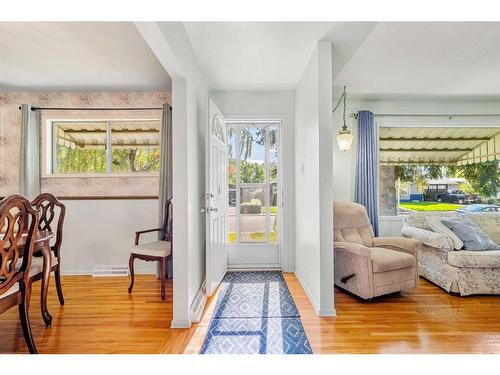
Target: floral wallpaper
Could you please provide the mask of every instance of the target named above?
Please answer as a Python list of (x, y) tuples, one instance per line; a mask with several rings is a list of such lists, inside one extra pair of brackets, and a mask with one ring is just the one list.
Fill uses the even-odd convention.
[[(167, 92), (139, 92), (95, 93), (31, 92), (27, 93), (19, 92), (0, 93), (0, 196), (18, 193), (20, 153), (20, 134), (21, 114), (19, 107), (22, 103), (40, 107), (63, 107), (88, 108), (103, 107), (109, 108), (116, 107), (160, 107), (165, 103), (171, 103), (171, 94)], [(45, 166), (45, 148), (47, 133), (46, 125), (48, 121), (60, 119), (128, 119), (132, 118), (143, 119), (161, 119), (161, 111), (142, 111), (138, 110), (128, 111), (119, 110), (115, 111), (81, 111), (73, 110), (69, 111), (41, 111), (41, 189), (59, 196), (154, 196), (158, 194), (159, 177), (154, 175), (132, 176), (128, 175), (94, 176), (48, 176)]]

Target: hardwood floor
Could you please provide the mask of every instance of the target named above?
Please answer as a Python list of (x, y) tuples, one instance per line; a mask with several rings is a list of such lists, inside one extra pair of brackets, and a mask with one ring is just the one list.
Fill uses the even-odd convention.
[[(481, 296), (461, 297), (451, 296), (432, 284), (422, 279), (419, 288), (411, 294), (386, 296), (370, 302), (364, 302), (340, 290), (335, 291), (337, 317), (319, 319), (294, 275), (286, 273), (285, 278), (301, 314), (303, 323), (314, 353), (500, 353), (500, 296)], [(191, 329), (173, 330), (169, 328), (172, 312), (172, 283), (167, 283), (167, 301), (161, 301), (159, 293), (159, 281), (152, 276), (137, 276), (133, 294), (127, 295), (128, 278), (94, 278), (87, 276), (64, 276), (63, 283), (66, 305), (60, 308), (54, 288), (51, 284), (49, 296), (49, 309), (53, 316), (53, 327), (46, 329), (39, 312), (39, 283), (35, 284), (30, 314), (34, 337), (40, 353), (197, 353), (203, 341), (213, 310), (215, 297), (210, 299), (202, 321)], [(27, 352), (16, 308), (0, 316), (0, 353)]]
[[(169, 326), (172, 318), (172, 281), (167, 282), (166, 300), (161, 302), (160, 291), (160, 282), (153, 275), (137, 275), (133, 292), (130, 296), (127, 291), (129, 279), (124, 277), (102, 278), (93, 278), (89, 276), (63, 276), (62, 281), (65, 300), (65, 305), (61, 307), (58, 302), (55, 287), (51, 283), (48, 300), (49, 310), (53, 317), (52, 327), (45, 328), (39, 310), (40, 283), (35, 283), (30, 311), (30, 317), (33, 334), (39, 353), (159, 353), (163, 348), (173, 353), (181, 353), (192, 330), (171, 330)], [(19, 321), (17, 309), (12, 309), (0, 317), (0, 353), (27, 352)]]
[(372, 302), (363, 301), (339, 289), (335, 290), (335, 306), (338, 317), (326, 318), (318, 318), (294, 275), (286, 275), (286, 280), (301, 314), (303, 323), (314, 353), (500, 353), (500, 296), (474, 296), (466, 297), (452, 296), (421, 277), (419, 287), (414, 292), (407, 294), (395, 294), (376, 299)]

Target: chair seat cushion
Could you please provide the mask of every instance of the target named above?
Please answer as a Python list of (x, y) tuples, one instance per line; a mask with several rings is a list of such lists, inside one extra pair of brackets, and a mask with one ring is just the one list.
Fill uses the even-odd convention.
[(16, 282), (5, 292), (1, 294), (0, 295), (0, 299), (6, 298), (7, 297), (19, 291), (19, 282)]
[(134, 246), (131, 250), (131, 253), (140, 255), (153, 256), (162, 257), (166, 257), (171, 255), (171, 242), (165, 241), (157, 241)]
[[(30, 268), (29, 276), (30, 278), (34, 276), (43, 272), (43, 257), (32, 257), (32, 260)], [(52, 267), (58, 264), (58, 260), (56, 256), (51, 252), (51, 267)], [(21, 267), (22, 263), (22, 261), (18, 261), (16, 264), (16, 270), (17, 270)]]
[(448, 263), (453, 266), (461, 268), (461, 267), (468, 268), (500, 268), (500, 250), (471, 251), (464, 251), (456, 251), (448, 252), (447, 257)]
[(384, 248), (375, 247), (370, 249), (371, 253), (372, 268), (374, 273), (385, 272), (405, 268), (412, 267), (416, 266), (416, 258), (409, 254)]

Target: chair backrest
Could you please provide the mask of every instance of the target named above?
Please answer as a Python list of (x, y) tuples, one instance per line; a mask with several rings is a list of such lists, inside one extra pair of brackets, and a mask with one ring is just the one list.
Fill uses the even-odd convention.
[(164, 212), (164, 217), (162, 227), (162, 238), (160, 239), (167, 241), (172, 241), (173, 237), (173, 207), (172, 198), (171, 198), (166, 201)]
[[(33, 200), (31, 204), (39, 213), (39, 217), (38, 230), (48, 230), (55, 235), (55, 242), (52, 247), (56, 257), (60, 257), (60, 250), (63, 234), (63, 227), (65, 216), (65, 206), (53, 195), (49, 193), (42, 193)], [(53, 222), (56, 216), (56, 207), (59, 211), (57, 223), (56, 227)]]
[[(29, 201), (25, 198), (19, 195), (13, 195), (6, 198), (0, 202), (0, 296), (9, 290), (13, 285), (24, 277), (28, 277), (26, 270), (30, 268), (34, 245), (34, 237), (35, 230), (38, 224), (38, 212), (32, 208)], [(17, 266), (20, 261), (22, 266)], [(20, 244), (24, 241), (24, 245)]]
[(340, 242), (349, 242), (361, 244), (369, 247), (373, 246), (373, 240), (374, 234), (365, 207), (360, 204), (348, 202), (334, 202), (334, 240)]

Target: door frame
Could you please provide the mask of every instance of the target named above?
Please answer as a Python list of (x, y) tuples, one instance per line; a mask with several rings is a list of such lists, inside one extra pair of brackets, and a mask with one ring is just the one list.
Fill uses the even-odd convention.
[[(228, 260), (228, 270), (249, 270), (268, 269), (277, 270), (288, 269), (288, 260), (289, 252), (284, 251), (287, 247), (283, 246), (284, 243), (289, 243), (288, 238), (284, 237), (289, 225), (285, 224), (284, 216), (285, 207), (284, 202), (284, 167), (283, 158), (284, 143), (284, 135), (285, 131), (283, 119), (272, 115), (267, 117), (247, 115), (249, 116), (226, 116), (226, 126), (228, 127), (232, 124), (259, 124), (276, 123), (279, 129), (278, 144), (278, 183), (280, 190), (278, 197), (278, 240), (276, 245), (268, 242), (258, 243), (239, 243), (235, 246), (242, 247), (258, 247), (265, 251), (266, 248), (277, 246), (278, 255), (277, 253), (278, 263), (239, 263), (230, 264)], [(229, 252), (232, 245), (228, 241), (228, 258), (229, 260)], [(237, 226), (239, 232), (239, 220)], [(267, 151), (267, 143), (265, 146)], [(267, 152), (266, 154), (266, 162), (267, 160)], [(284, 263), (284, 256), (286, 259)], [(239, 196), (237, 191), (237, 197)]]

